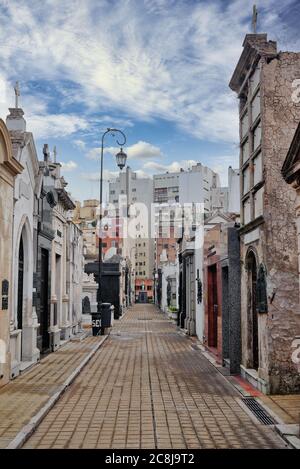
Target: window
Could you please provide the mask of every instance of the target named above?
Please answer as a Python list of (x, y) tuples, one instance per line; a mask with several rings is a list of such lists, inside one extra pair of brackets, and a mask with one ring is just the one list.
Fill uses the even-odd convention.
[(254, 147), (254, 151), (256, 150), (261, 143), (261, 123), (259, 123), (255, 128), (253, 134)]
[(249, 156), (249, 143), (248, 138), (245, 143), (242, 146), (242, 162), (244, 163), (248, 160)]
[(246, 135), (248, 131), (249, 121), (248, 116), (248, 112), (246, 112), (243, 116), (241, 120), (241, 128), (242, 138)]
[(250, 187), (250, 174), (249, 165), (243, 172), (243, 195), (245, 195), (248, 191), (249, 193)]
[(147, 287), (147, 291), (151, 291), (152, 287), (148, 285)]
[(259, 217), (259, 216), (263, 215), (263, 200), (264, 188), (262, 188), (256, 192), (254, 196), (254, 214), (255, 218)]
[(107, 247), (107, 243), (102, 242), (102, 247), (105, 248)]
[(134, 188), (133, 187), (132, 192), (136, 192), (136, 188)]
[(251, 220), (251, 212), (250, 199), (248, 198), (243, 204), (243, 210), (244, 220), (244, 224), (248, 224)]
[(260, 92), (258, 92), (255, 96), (251, 104), (252, 116), (252, 123), (254, 122), (259, 115), (260, 113)]
[(262, 155), (260, 151), (257, 156), (253, 159), (254, 171), (254, 185), (255, 185), (261, 181), (263, 176), (262, 171)]
[(111, 190), (110, 193), (111, 194), (115, 194), (115, 190)]
[(255, 92), (256, 89), (260, 82), (260, 65), (258, 65), (251, 77), (250, 80), (250, 85), (252, 93)]

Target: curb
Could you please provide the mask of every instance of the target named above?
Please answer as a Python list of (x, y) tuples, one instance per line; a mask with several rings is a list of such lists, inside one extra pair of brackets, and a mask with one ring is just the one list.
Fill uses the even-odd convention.
[(23, 427), (11, 441), (5, 449), (18, 449), (22, 447), (39, 425), (46, 415), (51, 409), (70, 385), (80, 373), (85, 366), (90, 360), (93, 356), (98, 350), (108, 337), (108, 335), (102, 337), (102, 339), (91, 351), (85, 358), (77, 367), (68, 377), (65, 381), (58, 389), (48, 400), (44, 406), (32, 417), (28, 424)]
[(295, 424), (279, 424), (274, 426), (277, 433), (281, 436), (281, 438), (289, 444), (295, 449), (300, 449), (300, 439), (298, 435), (299, 435), (299, 425)]
[[(300, 438), (296, 434), (295, 425), (288, 425), (283, 423), (282, 419), (278, 417), (276, 413), (269, 408), (262, 400), (255, 396), (255, 398), (264, 409), (268, 412), (270, 416), (274, 418), (278, 423), (272, 426), (274, 433), (278, 434), (282, 439), (285, 443), (289, 444), (292, 448), (296, 449), (300, 449)], [(243, 397), (247, 397), (252, 395), (244, 390), (239, 384), (234, 382), (231, 378), (231, 375), (223, 375), (220, 369), (223, 367), (217, 363), (215, 359), (205, 347), (201, 344), (195, 343), (196, 347), (202, 354), (214, 367), (226, 381), (240, 393)], [(237, 402), (244, 410), (253, 420), (257, 422), (256, 418), (243, 403), (241, 400)], [(182, 335), (186, 335), (180, 331), (177, 332)], [(186, 337), (190, 338), (189, 336)]]

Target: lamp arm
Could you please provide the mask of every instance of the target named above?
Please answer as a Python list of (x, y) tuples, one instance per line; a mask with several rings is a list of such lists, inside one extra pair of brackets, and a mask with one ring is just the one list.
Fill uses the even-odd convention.
[(115, 137), (115, 134), (118, 133), (123, 137), (123, 142), (119, 142), (119, 141), (117, 138), (116, 141), (119, 146), (122, 146), (126, 144), (126, 138), (125, 134), (121, 130), (113, 128), (107, 128), (107, 129), (104, 133), (102, 137), (102, 143), (103, 143), (105, 135), (109, 133), (111, 133), (112, 136)]

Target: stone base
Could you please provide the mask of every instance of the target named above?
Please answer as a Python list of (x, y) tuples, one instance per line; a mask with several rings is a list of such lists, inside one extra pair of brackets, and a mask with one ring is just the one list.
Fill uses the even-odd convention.
[(15, 329), (10, 332), (10, 346), (11, 360), (10, 375), (10, 379), (12, 379), (19, 375), (20, 371), (21, 353), (21, 341), (22, 333), (21, 329)]
[(71, 325), (66, 325), (68, 326), (61, 326), (60, 329), (60, 336), (61, 340), (65, 341), (70, 339), (72, 334), (72, 329)]
[(242, 365), (240, 365), (241, 372), (241, 376), (256, 388), (260, 391), (265, 394), (270, 394), (269, 384), (263, 379), (259, 377), (257, 371), (254, 369), (248, 369), (246, 368)]
[(13, 379), (17, 377), (20, 373), (20, 367), (21, 363), (16, 361), (13, 361), (11, 365), (10, 379)]
[(188, 335), (194, 336), (195, 334), (196, 336), (196, 328), (195, 321), (194, 319), (186, 318), (185, 324), (186, 326), (187, 332), (188, 330)]
[(51, 351), (56, 351), (60, 346), (60, 337), (61, 331), (60, 329), (50, 330), (50, 345)]
[(71, 329), (71, 335), (72, 337), (77, 335), (80, 331), (80, 329), (79, 324), (75, 324), (77, 325), (73, 325)]
[(40, 360), (40, 352), (37, 346), (37, 331), (39, 324), (31, 326), (24, 326), (22, 329), (22, 349), (21, 362), (27, 362), (34, 363)]

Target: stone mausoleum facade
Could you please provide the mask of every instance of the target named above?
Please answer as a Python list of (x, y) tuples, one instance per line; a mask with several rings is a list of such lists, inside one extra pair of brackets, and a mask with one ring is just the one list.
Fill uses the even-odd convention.
[(240, 135), (241, 223), (240, 235), (241, 275), (241, 291), (242, 375), (265, 393), (285, 393), (300, 391), (300, 376), (296, 365), (292, 359), (292, 345), (295, 339), (300, 333), (298, 274), (297, 235), (295, 221), (295, 204), (296, 192), (286, 184), (281, 174), (281, 170), (300, 118), (300, 103), (295, 97), (295, 85), (300, 76), (300, 53), (278, 52), (276, 43), (268, 40), (266, 34), (247, 34), (243, 44), (243, 50), (231, 80), (230, 87), (237, 94), (239, 101)]

